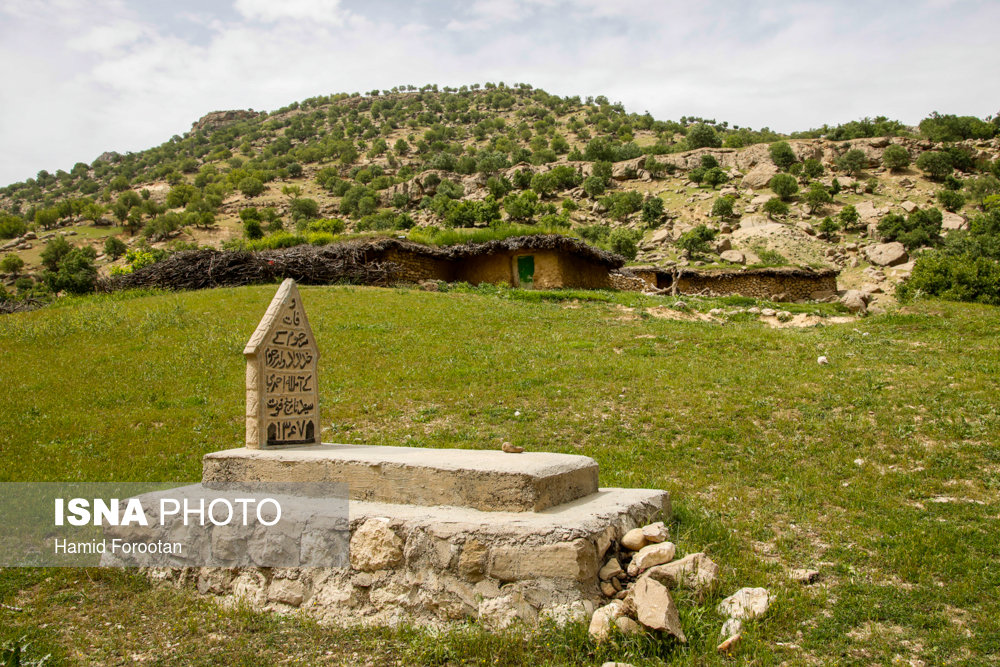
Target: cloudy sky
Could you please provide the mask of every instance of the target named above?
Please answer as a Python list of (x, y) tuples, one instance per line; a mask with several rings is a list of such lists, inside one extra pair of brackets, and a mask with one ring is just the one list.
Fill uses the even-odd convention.
[(637, 113), (648, 111), (661, 120), (696, 115), (744, 125), (790, 131), (882, 114), (913, 124), (932, 111), (982, 116), (1000, 111), (998, 90), (1000, 3), (995, 0), (909, 0), (800, 2), (597, 0), (0, 0), (0, 185), (91, 160), (105, 150), (139, 151), (187, 131), (193, 121), (210, 110), (249, 108), (269, 110), (319, 94), (387, 89), (400, 84), (528, 83), (560, 95), (604, 95)]

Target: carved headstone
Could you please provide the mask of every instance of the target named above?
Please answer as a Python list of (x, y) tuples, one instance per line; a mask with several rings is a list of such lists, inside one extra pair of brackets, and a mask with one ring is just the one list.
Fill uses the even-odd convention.
[(246, 447), (260, 449), (290, 445), (320, 444), (320, 434), (317, 373), (318, 349), (294, 280), (286, 278), (281, 285), (243, 352), (247, 359), (246, 384)]

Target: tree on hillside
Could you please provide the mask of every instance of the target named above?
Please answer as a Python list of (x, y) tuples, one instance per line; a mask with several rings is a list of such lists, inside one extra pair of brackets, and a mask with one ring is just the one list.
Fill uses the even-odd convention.
[(113, 259), (111, 260), (116, 260), (123, 255), (124, 255), (127, 250), (126, 244), (119, 239), (113, 236), (111, 236), (106, 239), (104, 246), (104, 253)]
[(926, 151), (920, 155), (916, 162), (916, 166), (927, 174), (930, 179), (939, 181), (944, 179), (952, 173), (953, 169), (952, 157), (947, 153), (940, 151)]
[(716, 237), (716, 230), (710, 228), (703, 224), (701, 224), (681, 235), (676, 243), (684, 252), (687, 258), (692, 259), (699, 254), (708, 252), (710, 248), (709, 243)]
[(799, 186), (795, 177), (788, 174), (777, 174), (770, 179), (769, 188), (784, 201), (790, 200), (799, 190)]
[(804, 198), (807, 206), (810, 213), (815, 213), (821, 209), (824, 205), (831, 202), (832, 198), (829, 192), (825, 186), (818, 182), (812, 182)]
[(6, 255), (0, 263), (0, 270), (13, 275), (16, 277), (21, 271), (25, 264), (24, 260), (18, 255), (12, 253)]
[(859, 149), (850, 149), (837, 160), (837, 167), (852, 176), (856, 176), (862, 172), (867, 166), (867, 157), (863, 151)]
[(784, 141), (779, 141), (772, 144), (769, 148), (769, 153), (772, 160), (779, 169), (785, 170), (797, 161), (795, 154), (788, 142)]
[(703, 123), (698, 123), (688, 128), (686, 141), (689, 149), (693, 149), (705, 147), (721, 147), (721, 142), (714, 127)]
[(904, 147), (897, 144), (893, 144), (885, 148), (883, 155), (883, 166), (893, 172), (900, 171), (908, 167), (910, 163), (910, 157), (908, 152)]

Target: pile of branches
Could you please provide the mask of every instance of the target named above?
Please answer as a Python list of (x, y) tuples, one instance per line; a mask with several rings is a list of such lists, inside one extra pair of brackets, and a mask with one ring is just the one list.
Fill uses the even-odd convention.
[(0, 314), (9, 314), (19, 312), (25, 312), (38, 309), (46, 305), (43, 301), (32, 298), (24, 299), (10, 299), (0, 300)]
[(259, 252), (237, 251), (198, 250), (175, 253), (164, 260), (129, 273), (100, 279), (96, 287), (97, 291), (111, 291), (141, 288), (157, 288), (183, 290), (268, 283), (290, 277), (303, 284), (347, 283), (382, 286), (392, 284), (400, 269), (395, 263), (366, 261), (364, 247), (352, 244), (319, 247), (302, 245), (284, 249)]

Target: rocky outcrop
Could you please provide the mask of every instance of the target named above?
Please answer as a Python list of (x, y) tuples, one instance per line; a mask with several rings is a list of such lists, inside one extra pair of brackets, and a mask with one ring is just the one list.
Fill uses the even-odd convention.
[(234, 122), (254, 119), (262, 114), (249, 108), (248, 110), (236, 110), (216, 111), (210, 112), (199, 119), (192, 124), (191, 133), (198, 132), (198, 131), (209, 132)]

